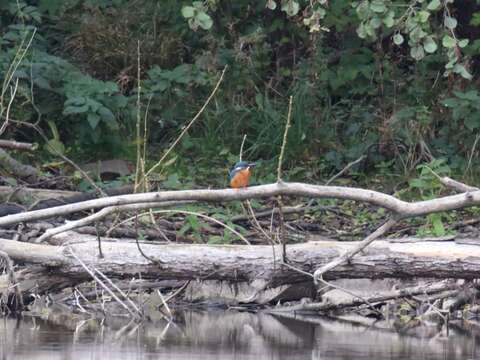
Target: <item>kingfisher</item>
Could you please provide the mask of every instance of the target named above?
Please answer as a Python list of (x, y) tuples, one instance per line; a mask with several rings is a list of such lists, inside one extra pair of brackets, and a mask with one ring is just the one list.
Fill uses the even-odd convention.
[(233, 166), (229, 172), (229, 181), (230, 187), (235, 188), (243, 188), (247, 186), (251, 172), (250, 168), (256, 166), (256, 162), (239, 161)]

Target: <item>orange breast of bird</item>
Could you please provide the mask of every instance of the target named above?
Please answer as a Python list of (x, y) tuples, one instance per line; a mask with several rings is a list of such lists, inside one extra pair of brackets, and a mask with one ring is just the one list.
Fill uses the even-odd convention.
[(250, 175), (250, 171), (248, 168), (237, 171), (230, 181), (230, 186), (233, 188), (239, 188), (246, 187), (248, 184), (249, 179)]

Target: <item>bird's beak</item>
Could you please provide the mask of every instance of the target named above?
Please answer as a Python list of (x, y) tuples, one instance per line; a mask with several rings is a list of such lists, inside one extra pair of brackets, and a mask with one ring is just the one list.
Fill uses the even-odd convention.
[(256, 165), (256, 163), (254, 162), (252, 162), (248, 164), (248, 167), (255, 167)]

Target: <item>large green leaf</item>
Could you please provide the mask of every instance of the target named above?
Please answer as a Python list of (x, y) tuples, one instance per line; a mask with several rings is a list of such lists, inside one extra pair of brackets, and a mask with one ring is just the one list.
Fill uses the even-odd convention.
[(380, 0), (373, 0), (370, 5), (370, 9), (375, 12), (378, 13), (382, 13), (386, 11), (387, 9), (385, 4), (384, 1)]
[(432, 2), (431, 0), (427, 6), (427, 9), (430, 10), (437, 10), (441, 5), (441, 4), (440, 0), (432, 0)]
[(194, 16), (195, 12), (195, 8), (191, 6), (183, 6), (181, 10), (182, 16), (185, 18), (192, 18)]
[(457, 25), (458, 22), (457, 21), (455, 18), (448, 16), (446, 16), (444, 20), (444, 24), (447, 28), (451, 29), (455, 29)]
[(433, 38), (430, 36), (429, 36), (425, 38), (423, 44), (424, 50), (428, 53), (433, 53), (437, 50), (438, 46), (437, 45)]
[(453, 48), (456, 44), (456, 40), (452, 37), (448, 35), (445, 35), (442, 39), (442, 45), (446, 48)]
[(213, 22), (210, 16), (207, 13), (200, 11), (195, 18), (197, 20), (200, 27), (205, 30), (209, 30), (212, 27), (213, 23)]
[(422, 46), (415, 46), (411, 48), (410, 53), (413, 58), (418, 61), (424, 58), (425, 54), (424, 50)]
[(100, 122), (101, 118), (98, 114), (94, 113), (89, 113), (87, 116), (87, 120), (89, 123), (93, 131), (94, 130), (95, 130), (99, 122)]

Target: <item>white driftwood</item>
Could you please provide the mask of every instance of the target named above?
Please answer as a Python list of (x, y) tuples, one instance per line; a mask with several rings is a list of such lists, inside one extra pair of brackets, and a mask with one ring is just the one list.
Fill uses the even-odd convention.
[[(181, 280), (198, 279), (220, 280), (261, 284), (261, 288), (311, 281), (311, 276), (305, 275), (323, 266), (353, 248), (356, 244), (332, 241), (311, 242), (288, 246), (287, 251), (288, 266), (282, 265), (276, 256), (276, 262), (270, 245), (258, 246), (227, 245), (223, 246), (191, 245), (161, 245), (143, 242), (140, 245), (144, 253), (159, 262), (153, 263), (141, 255), (138, 250), (135, 242), (116, 241), (102, 241), (102, 250), (105, 258), (99, 259), (96, 238), (92, 236), (67, 235), (73, 239), (90, 239), (85, 242), (74, 243), (63, 247), (26, 243), (0, 239), (0, 250), (6, 253), (12, 260), (43, 265), (42, 268), (31, 268), (20, 274), (19, 282), (34, 279), (40, 291), (56, 290), (91, 280), (84, 267), (74, 258), (69, 255), (71, 250), (87, 267), (94, 267), (109, 277), (126, 279), (135, 278), (162, 280), (171, 279)], [(326, 281), (341, 278), (384, 278), (388, 277), (401, 278), (421, 277), (438, 278), (462, 278), (471, 279), (478, 278), (480, 273), (480, 246), (468, 245), (459, 245), (452, 242), (436, 242), (405, 244), (377, 240), (347, 263), (341, 263), (324, 274)], [(281, 251), (277, 246), (276, 253)]]
[(313, 198), (332, 198), (365, 202), (388, 209), (400, 218), (419, 216), (435, 212), (452, 210), (480, 204), (480, 191), (475, 191), (429, 200), (410, 203), (380, 192), (358, 188), (314, 185), (299, 183), (285, 183), (281, 182), (272, 184), (249, 187), (245, 189), (191, 190), (169, 191), (113, 196), (50, 208), (5, 216), (0, 219), (0, 226), (4, 226), (56, 216), (92, 209), (96, 209), (105, 207), (138, 203), (193, 200), (207, 202), (221, 202), (254, 198), (266, 198), (280, 195)]

